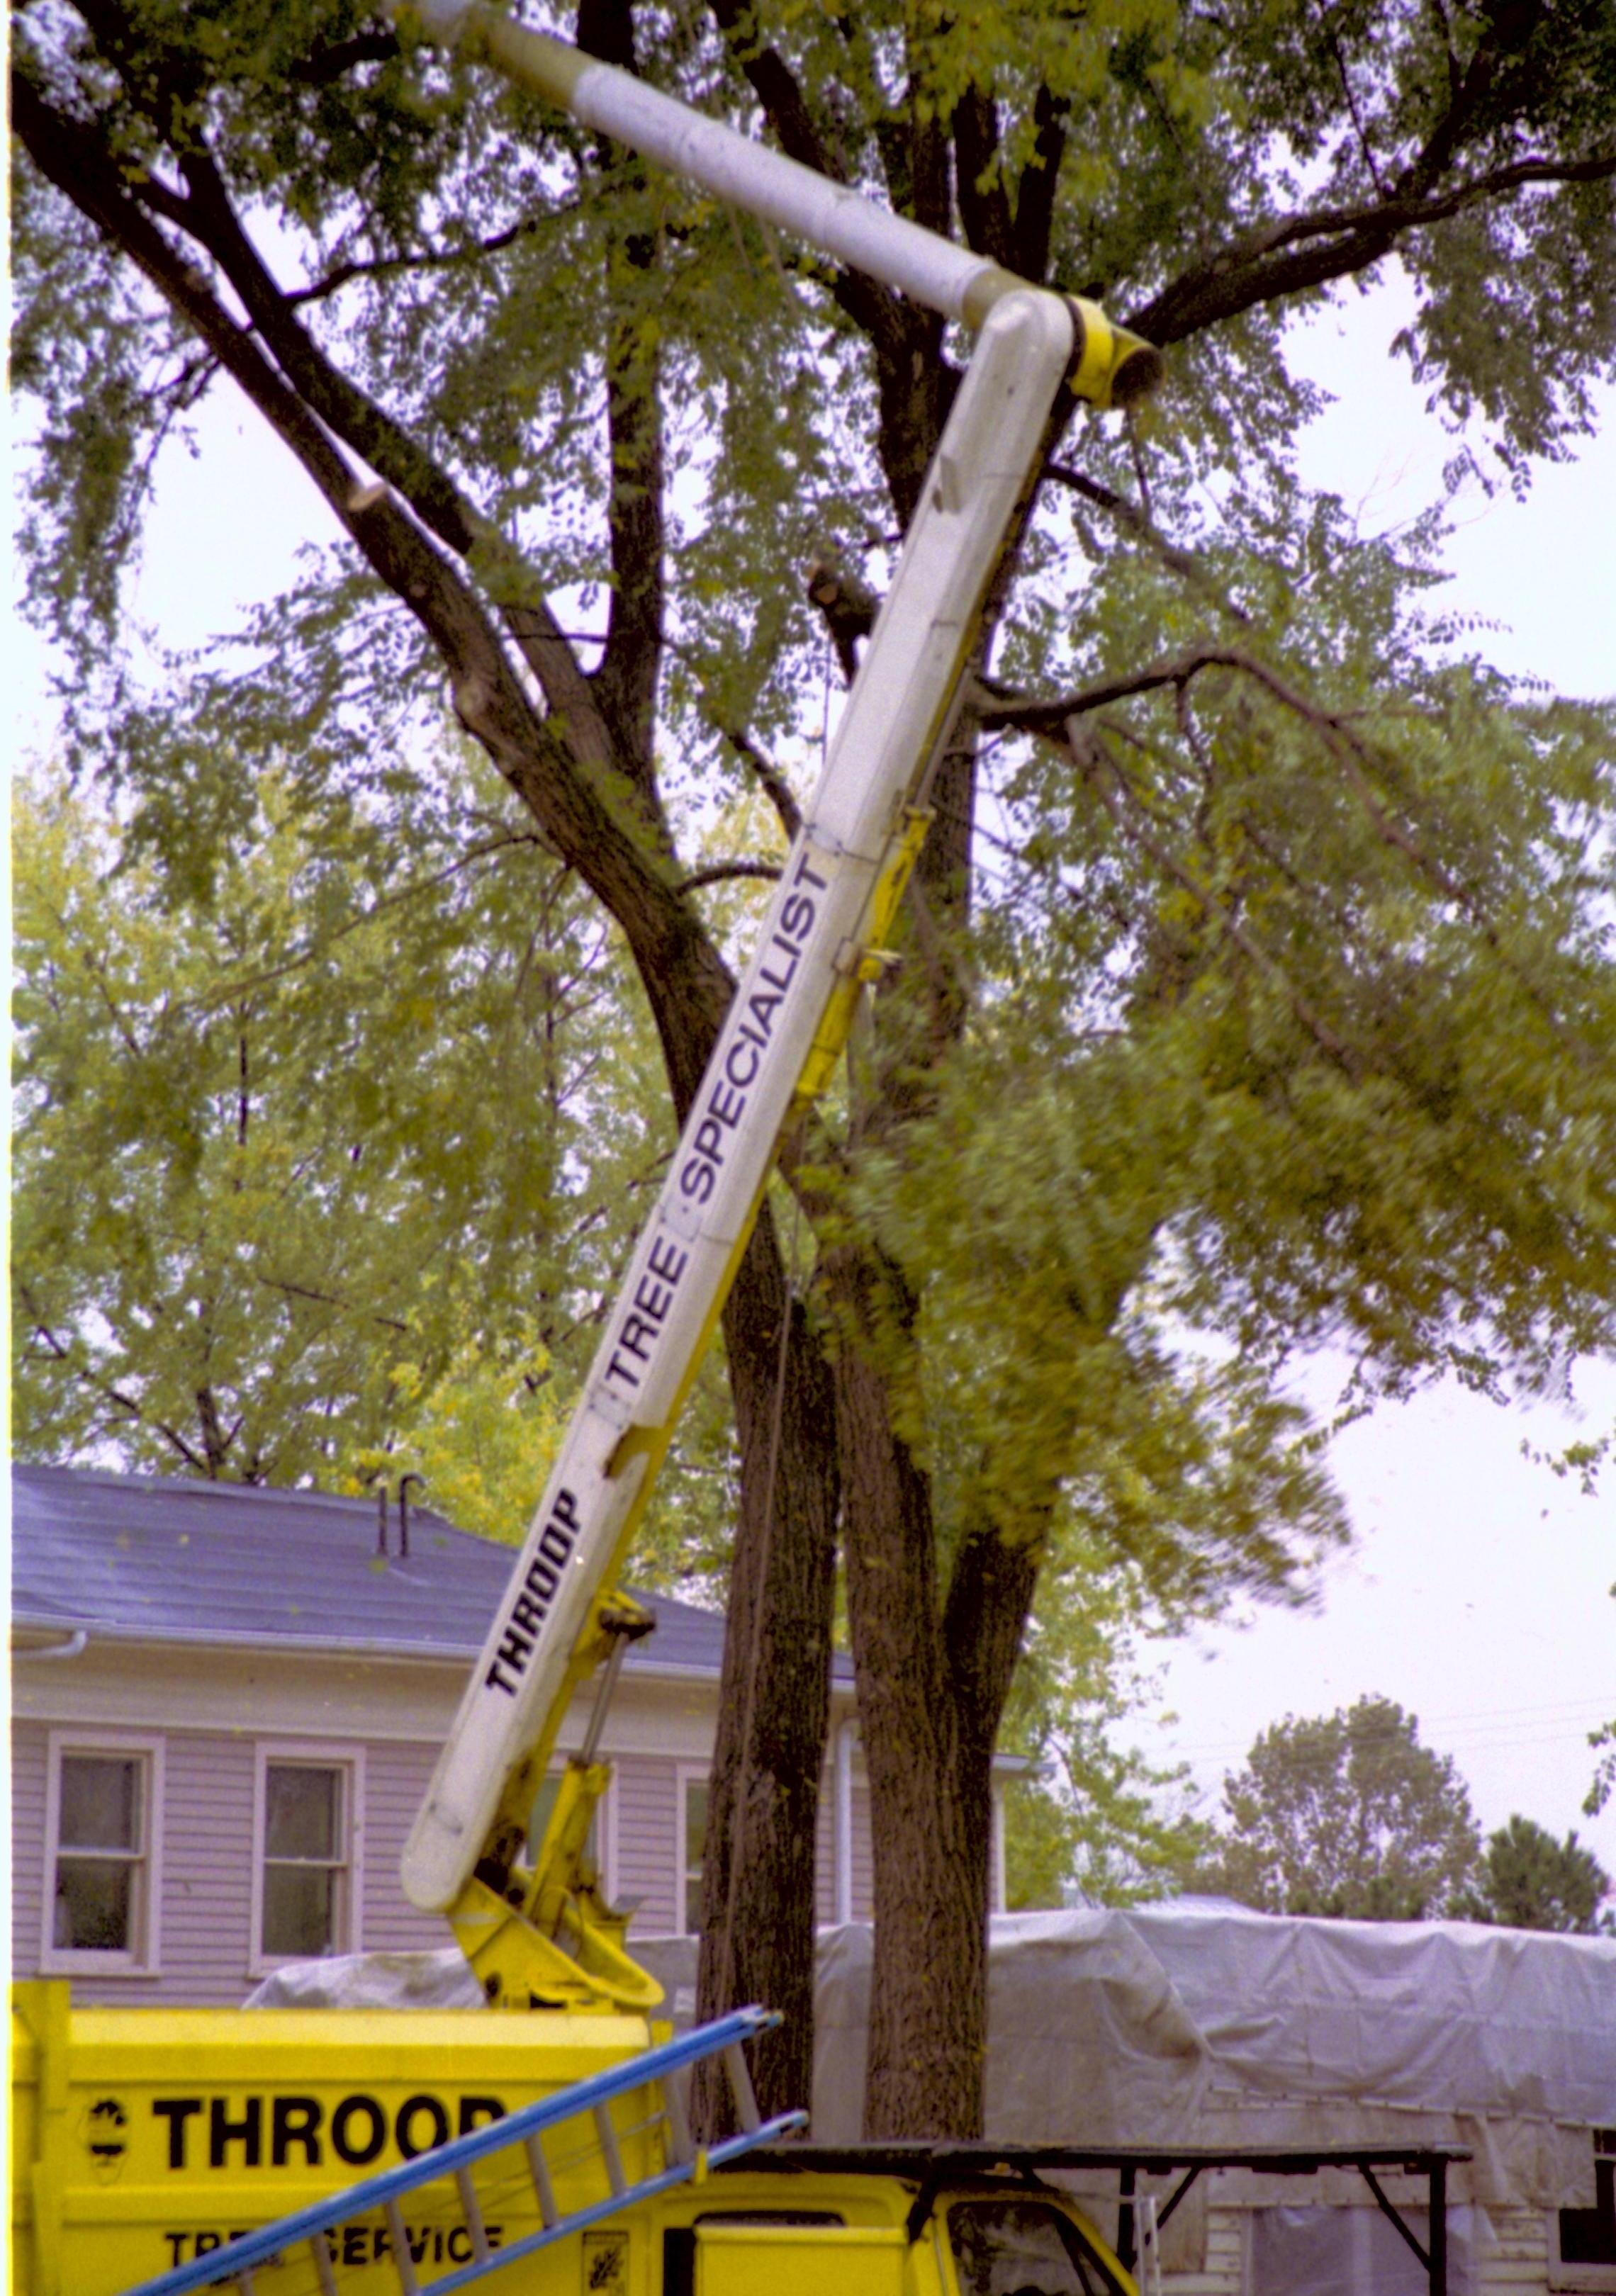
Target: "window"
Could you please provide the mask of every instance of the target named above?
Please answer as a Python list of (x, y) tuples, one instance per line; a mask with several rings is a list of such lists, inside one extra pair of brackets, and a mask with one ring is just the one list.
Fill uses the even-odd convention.
[(1549, 2284), (1552, 2288), (1592, 2292), (1616, 2291), (1616, 2128), (1595, 2128), (1592, 2133), (1595, 2180), (1595, 2205), (1591, 2208), (1562, 2208), (1552, 2221), (1549, 2257)]
[(678, 1833), (680, 1860), (676, 1897), (681, 1934), (699, 1934), (709, 1798), (708, 1778), (705, 1773), (684, 1769), (679, 1772)]
[(46, 1820), (47, 1891), (41, 1965), (47, 1971), (142, 1974), (155, 1972), (157, 1963), (162, 1747), (160, 1741), (112, 1736), (89, 1741), (56, 1732), (50, 1742)]
[(357, 1949), (360, 1934), (357, 1815), (362, 1800), (359, 1755), (356, 1751), (331, 1759), (320, 1750), (262, 1747), (258, 1749), (252, 1959), (255, 1969), (290, 1959), (316, 1958)]
[(960, 2296), (1106, 2296), (1120, 2285), (1069, 2217), (1048, 2202), (1009, 2195), (1000, 2199), (954, 2202), (947, 2209), (948, 2237)]

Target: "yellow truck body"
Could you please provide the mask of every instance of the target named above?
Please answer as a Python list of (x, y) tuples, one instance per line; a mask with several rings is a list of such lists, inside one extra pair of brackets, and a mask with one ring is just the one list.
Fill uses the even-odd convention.
[[(645, 2021), (631, 2017), (387, 2010), (239, 2010), (75, 2008), (63, 1981), (16, 1985), (12, 2015), (13, 2288), (17, 2296), (111, 2296), (316, 2200), (645, 2051)], [(508, 2191), (486, 2194), (490, 2239), (496, 2246), (538, 2226), (532, 2185), (507, 2177)], [(628, 2097), (613, 2107), (626, 2169), (632, 2179), (652, 2169), (652, 2100)], [(385, 2251), (361, 2268), (357, 2230), (340, 2261), (357, 2296), (398, 2289)], [(599, 2156), (571, 2165), (559, 2150), (553, 2168), (562, 2208), (593, 2199), (599, 2190)], [(461, 2260), (458, 2220), (407, 2218), (423, 2240), (422, 2267)], [(266, 2288), (291, 2296), (296, 2282), (270, 2273)], [(380, 2226), (365, 2229), (367, 2252), (383, 2237)]]
[[(632, 2062), (652, 2038), (636, 2017), (459, 2011), (75, 2009), (65, 1983), (39, 1981), (12, 1988), (12, 2296), (119, 2296), (164, 2272), (593, 2075)], [(922, 2177), (770, 2162), (703, 2174), (515, 2260), (487, 2284), (513, 2296), (1010, 2296), (1028, 2286), (1055, 2296), (1134, 2296), (1134, 2282), (1067, 2196), (975, 2176), (938, 2189), (915, 2224)], [(423, 2287), (472, 2254), (454, 2184), (445, 2181), (406, 2200), (401, 2228)], [(393, 2232), (379, 2210), (326, 2234), (332, 2273), (343, 2296), (398, 2296)], [(478, 2165), (476, 2201), (495, 2252), (538, 2231), (539, 2206), (519, 2146)], [(666, 2166), (661, 2098), (651, 2087), (627, 2091), (610, 2108), (624, 2176), (633, 2185)], [(547, 2150), (555, 2198), (563, 2217), (601, 2197), (602, 2155), (587, 2121), (568, 2126)], [(318, 2275), (306, 2247), (254, 2272), (254, 2296), (318, 2296)]]

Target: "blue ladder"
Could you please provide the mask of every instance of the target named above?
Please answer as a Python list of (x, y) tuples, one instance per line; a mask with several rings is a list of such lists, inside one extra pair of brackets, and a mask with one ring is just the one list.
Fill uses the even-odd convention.
[[(337, 2269), (325, 2235), (338, 2226), (379, 2209), (387, 2221), (401, 2296), (447, 2296), (573, 2233), (805, 2127), (807, 2113), (798, 2111), (761, 2121), (742, 2048), (743, 2042), (780, 2021), (777, 2012), (742, 2009), (455, 2139), (397, 2168), (375, 2175), (130, 2289), (125, 2296), (185, 2296), (185, 2292), (234, 2283), (242, 2296), (254, 2296), (254, 2269), (307, 2242), (323, 2296), (339, 2296)], [(472, 2259), (427, 2281), (417, 2276), (400, 2204), (404, 2195), (444, 2179), (454, 2181)], [(542, 2229), (498, 2250), (490, 2248), (471, 2173), (473, 2164), (508, 2149), (520, 2149), (537, 2201)], [(602, 2198), (562, 2215), (557, 2207), (542, 2133), (584, 2115), (591, 2118), (608, 2187)], [(633, 2184), (626, 2175), (610, 2108), (613, 2097), (659, 2083), (670, 2166)], [(693, 2065), (718, 2055), (726, 2065), (742, 2133), (699, 2153), (690, 2136), (685, 2084)]]

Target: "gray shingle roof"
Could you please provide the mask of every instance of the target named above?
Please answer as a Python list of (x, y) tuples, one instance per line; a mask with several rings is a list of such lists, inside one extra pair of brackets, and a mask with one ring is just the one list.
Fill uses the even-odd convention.
[[(13, 1626), (166, 1643), (250, 1644), (470, 1659), (480, 1650), (513, 1566), (513, 1549), (463, 1532), (428, 1508), (411, 1508), (409, 1559), (378, 1555), (374, 1500), (62, 1467), (14, 1465), (11, 1475)], [(666, 1597), (647, 1596), (659, 1628), (627, 1656), (634, 1670), (691, 1669), (717, 1676), (722, 1657), (723, 1617)], [(396, 1514), (389, 1543), (397, 1547)]]

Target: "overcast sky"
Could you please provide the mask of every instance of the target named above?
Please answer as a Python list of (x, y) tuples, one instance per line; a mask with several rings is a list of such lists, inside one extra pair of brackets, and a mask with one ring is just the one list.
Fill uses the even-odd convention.
[[(1189, 1761), (1210, 1806), (1221, 1777), (1263, 1726), (1288, 1713), (1317, 1714), (1376, 1691), (1418, 1712), (1423, 1742), (1456, 1755), (1486, 1825), (1519, 1808), (1559, 1833), (1575, 1824), (1616, 1873), (1616, 1807), (1592, 1825), (1579, 1812), (1593, 1767), (1587, 1733), (1616, 1710), (1616, 1472), (1595, 1497), (1521, 1457), (1522, 1442), (1548, 1451), (1616, 1420), (1616, 1366), (1578, 1374), (1576, 1410), (1503, 1409), (1447, 1388), (1352, 1429), (1338, 1444), (1335, 1464), (1359, 1534), (1354, 1549), (1328, 1568), (1310, 1616), (1267, 1613), (1162, 1653), (1161, 1696), (1136, 1735), (1151, 1752)], [(1448, 552), (1454, 603), (1499, 626), (1481, 643), (1499, 666), (1582, 695), (1616, 693), (1616, 394), (1605, 395), (1606, 426), (1573, 464), (1541, 471), (1526, 504), (1472, 491)], [(180, 645), (228, 627), (236, 607), (272, 594), (284, 581), (299, 542), (331, 539), (333, 526), (310, 485), (224, 383), (201, 414), (199, 457), (167, 449), (135, 611)], [(1342, 494), (1375, 530), (1405, 523), (1439, 494), (1441, 467), (1454, 449), (1388, 347), (1407, 315), (1407, 293), (1397, 276), (1308, 324), (1297, 362), (1337, 395), (1304, 444), (1304, 476)], [(39, 648), (12, 628), (6, 665), (27, 742), (49, 737)], [(1326, 1365), (1304, 1374), (1308, 1390), (1328, 1399)]]
[[(1355, 1547), (1325, 1570), (1317, 1611), (1304, 1617), (1270, 1612), (1174, 1647), (1163, 1666), (1160, 1710), (1178, 1718), (1135, 1734), (1150, 1753), (1188, 1761), (1212, 1809), (1223, 1778), (1263, 1727), (1289, 1713), (1317, 1716), (1376, 1692), (1418, 1713), (1422, 1742), (1455, 1756), (1486, 1827), (1519, 1810), (1560, 1833), (1573, 1826), (1616, 1875), (1616, 1804), (1593, 1823), (1580, 1812), (1594, 1764), (1587, 1734), (1616, 1710), (1616, 1463), (1595, 1496), (1522, 1457), (1522, 1444), (1548, 1454), (1616, 1423), (1616, 1365), (1580, 1370), (1571, 1408), (1502, 1408), (1448, 1384), (1405, 1406), (1386, 1406), (1338, 1439), (1333, 1461), (1358, 1534)], [(1472, 487), (1455, 507), (1456, 529), (1447, 549), (1452, 603), (1497, 626), (1474, 642), (1501, 668), (1585, 697), (1616, 694), (1616, 392), (1605, 392), (1601, 431), (1573, 463), (1540, 470), (1525, 504)], [(1456, 448), (1388, 348), (1413, 306), (1396, 270), (1374, 291), (1309, 322), (1294, 363), (1336, 396), (1303, 442), (1303, 477), (1342, 495), (1376, 532), (1402, 525), (1440, 496), (1442, 468)], [(1304, 1377), (1303, 1391), (1328, 1404), (1330, 1365)]]

